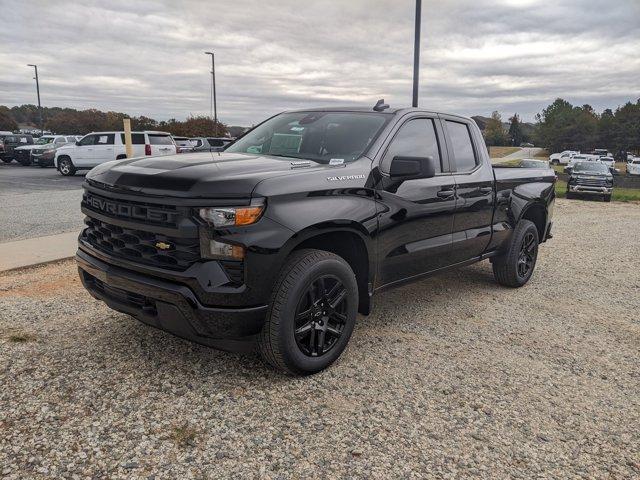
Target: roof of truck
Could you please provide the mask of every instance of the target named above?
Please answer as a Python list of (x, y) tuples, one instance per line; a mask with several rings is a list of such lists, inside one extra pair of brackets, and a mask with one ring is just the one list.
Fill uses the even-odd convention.
[(326, 107), (308, 108), (288, 110), (282, 113), (309, 112), (360, 112), (367, 113), (390, 114), (402, 114), (414, 112), (418, 112), (435, 115), (440, 114), (469, 120), (469, 117), (443, 112), (438, 112), (419, 107), (390, 107), (382, 111), (377, 111), (373, 110), (373, 107), (357, 106), (342, 106), (340, 107)]

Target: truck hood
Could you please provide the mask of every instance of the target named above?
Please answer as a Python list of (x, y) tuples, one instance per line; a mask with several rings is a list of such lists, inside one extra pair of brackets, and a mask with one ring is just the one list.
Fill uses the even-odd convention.
[(153, 195), (194, 198), (203, 198), (248, 197), (260, 181), (270, 177), (286, 175), (296, 175), (304, 172), (333, 169), (336, 167), (305, 160), (241, 153), (207, 152), (195, 152), (159, 157), (144, 157), (107, 162), (96, 167), (87, 174), (87, 179), (114, 188)]

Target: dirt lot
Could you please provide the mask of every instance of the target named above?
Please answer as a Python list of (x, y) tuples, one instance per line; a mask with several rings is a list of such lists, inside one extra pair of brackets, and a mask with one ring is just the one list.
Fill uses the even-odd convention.
[(530, 284), (519, 290), (500, 288), (493, 281), (488, 262), (383, 294), (377, 300), (375, 315), (360, 318), (349, 347), (335, 367), (310, 378), (287, 378), (264, 366), (258, 359), (219, 352), (182, 341), (106, 308), (81, 290), (72, 261), (0, 275), (0, 475), (9, 478), (373, 478), (477, 477), (486, 478), (639, 478), (640, 467), (640, 205), (559, 200), (556, 210), (555, 238), (542, 247), (536, 272)]

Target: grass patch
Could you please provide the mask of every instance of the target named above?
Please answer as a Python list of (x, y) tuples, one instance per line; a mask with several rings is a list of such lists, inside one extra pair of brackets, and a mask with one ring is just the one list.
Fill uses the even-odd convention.
[(185, 424), (178, 426), (173, 428), (170, 436), (171, 440), (179, 447), (185, 448), (189, 446), (195, 446), (195, 441), (198, 435), (198, 431), (192, 427), (185, 423)]
[(536, 153), (534, 157), (536, 159), (546, 160), (548, 161), (550, 155), (548, 151), (546, 149), (542, 149)]
[(501, 158), (518, 151), (521, 149), (518, 147), (504, 147), (491, 146), (489, 149), (490, 158)]
[[(640, 202), (640, 189), (621, 188), (614, 186), (612, 197), (612, 201), (629, 202)], [(567, 183), (563, 181), (558, 180), (555, 185), (556, 196), (560, 198), (565, 198), (566, 194)], [(584, 195), (584, 198), (588, 198), (588, 195)], [(598, 198), (597, 196), (593, 196), (593, 198)]]

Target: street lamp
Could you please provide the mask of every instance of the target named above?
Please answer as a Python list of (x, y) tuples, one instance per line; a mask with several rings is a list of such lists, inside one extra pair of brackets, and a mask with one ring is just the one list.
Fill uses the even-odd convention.
[(41, 135), (43, 135), (43, 122), (41, 105), (40, 96), (39, 86), (38, 69), (37, 65), (32, 64), (28, 64), (27, 66), (34, 67), (35, 71), (35, 76), (37, 92), (38, 106), (39, 115), (39, 119), (41, 131)]
[(413, 84), (413, 95), (412, 106), (417, 108), (418, 104), (419, 75), (420, 51), (420, 41), (421, 19), (421, 8), (422, 0), (416, 0), (415, 22), (414, 41), (414, 61)]
[(211, 56), (212, 68), (211, 72), (212, 76), (212, 115), (214, 119), (214, 123), (215, 133), (217, 136), (217, 111), (216, 96), (215, 73), (215, 59), (214, 61), (215, 56), (213, 52), (207, 52), (209, 51), (203, 53)]

